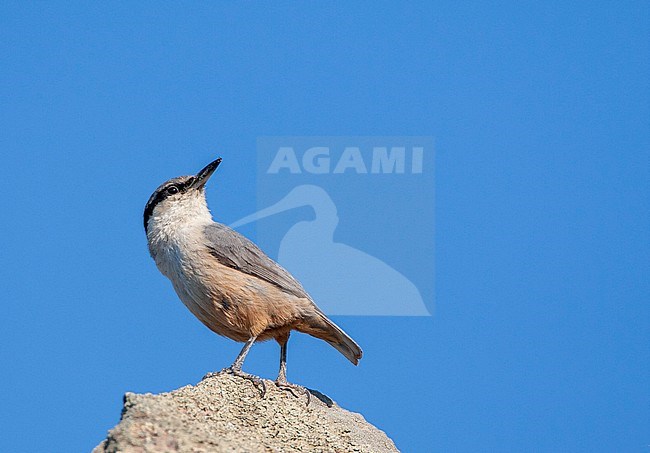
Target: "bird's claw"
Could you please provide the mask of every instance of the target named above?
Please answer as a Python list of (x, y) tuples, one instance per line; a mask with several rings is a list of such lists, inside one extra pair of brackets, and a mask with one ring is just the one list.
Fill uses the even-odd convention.
[(274, 382), (278, 388), (289, 392), (295, 397), (298, 398), (302, 395), (307, 395), (307, 406), (309, 406), (311, 399), (311, 392), (306, 388), (299, 385), (293, 384), (286, 381), (278, 380)]
[(266, 385), (263, 379), (259, 377), (236, 368), (230, 367), (225, 368), (216, 374), (229, 374), (251, 381), (260, 391), (262, 397), (264, 397), (266, 393)]

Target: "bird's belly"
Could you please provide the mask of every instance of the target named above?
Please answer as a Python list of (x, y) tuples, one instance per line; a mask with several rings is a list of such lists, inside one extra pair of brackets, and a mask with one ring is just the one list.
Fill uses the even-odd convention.
[(216, 333), (238, 341), (246, 341), (249, 337), (248, 333), (239, 328), (231, 322), (224, 308), (229, 305), (221, 293), (215, 290), (215, 278), (205, 269), (198, 268), (194, 263), (200, 263), (200, 257), (192, 253), (181, 253), (178, 247), (167, 247), (165, 252), (157, 256), (155, 260), (158, 268), (171, 282), (178, 296), (191, 313), (196, 317), (207, 327)]
[[(214, 332), (237, 341), (244, 341), (253, 336), (259, 336), (266, 332), (280, 327), (289, 325), (298, 318), (301, 304), (295, 297), (264, 281), (235, 269), (220, 264), (209, 257), (171, 255), (156, 262), (162, 273), (170, 279), (176, 292), (183, 303), (200, 321)], [(195, 263), (203, 263), (200, 267)]]

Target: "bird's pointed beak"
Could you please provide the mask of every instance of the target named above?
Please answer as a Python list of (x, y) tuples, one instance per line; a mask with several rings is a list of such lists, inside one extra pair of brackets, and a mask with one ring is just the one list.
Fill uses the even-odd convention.
[(208, 180), (215, 171), (223, 159), (220, 157), (206, 166), (196, 175), (191, 187), (195, 189), (199, 189), (204, 187)]

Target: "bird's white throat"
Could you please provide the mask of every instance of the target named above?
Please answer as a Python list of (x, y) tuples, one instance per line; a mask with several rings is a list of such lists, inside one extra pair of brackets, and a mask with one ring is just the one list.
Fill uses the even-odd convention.
[(197, 241), (198, 237), (193, 237), (200, 234), (200, 229), (213, 221), (204, 196), (201, 192), (195, 194), (187, 194), (177, 199), (170, 198), (156, 206), (148, 223), (147, 236), (150, 252), (157, 263), (161, 257), (182, 245), (187, 246)]

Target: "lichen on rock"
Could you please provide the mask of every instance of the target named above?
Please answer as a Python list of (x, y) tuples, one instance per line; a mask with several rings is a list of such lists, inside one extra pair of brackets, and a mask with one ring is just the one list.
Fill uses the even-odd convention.
[(360, 415), (341, 408), (324, 395), (314, 391), (309, 406), (305, 397), (296, 397), (268, 382), (266, 395), (262, 398), (259, 390), (246, 380), (225, 373), (205, 378), (195, 386), (189, 385), (170, 392), (156, 395), (127, 393), (124, 398), (124, 406), (120, 423), (109, 432), (107, 437), (92, 453), (199, 452), (365, 452), (379, 453), (398, 451), (394, 444), (382, 431), (371, 425)]

